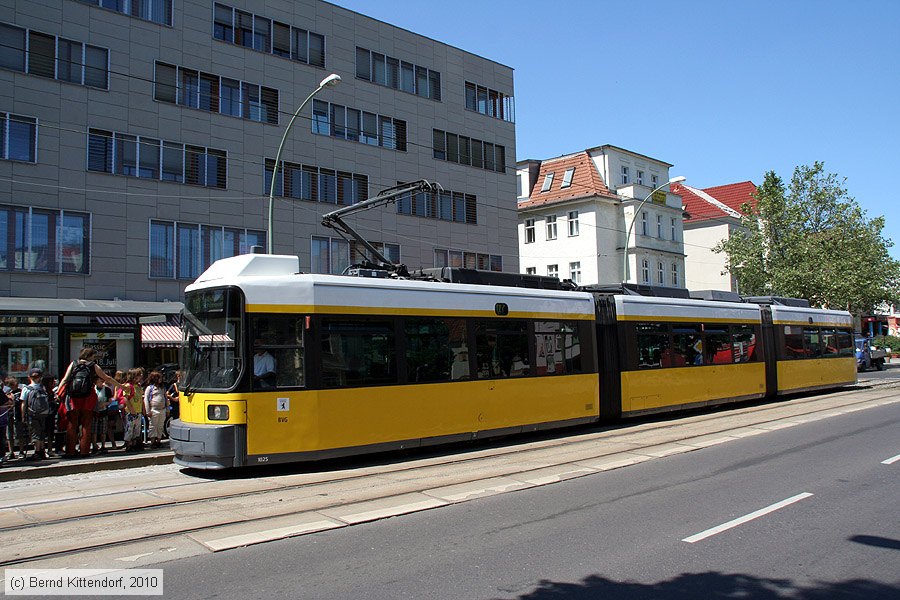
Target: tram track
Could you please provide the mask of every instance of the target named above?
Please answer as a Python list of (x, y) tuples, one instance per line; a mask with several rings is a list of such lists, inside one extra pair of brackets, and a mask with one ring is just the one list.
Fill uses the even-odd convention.
[[(482, 464), (483, 472), (473, 476), (473, 480), (502, 473), (500, 462), (514, 452), (518, 464), (543, 464), (539, 455), (563, 447), (576, 452), (599, 442), (630, 445), (637, 451), (643, 446), (677, 442), (691, 437), (720, 435), (748, 426), (763, 428), (776, 422), (835, 410), (843, 411), (895, 397), (891, 392), (871, 389), (842, 391), (821, 396), (796, 398), (786, 402), (738, 407), (730, 410), (684, 416), (663, 422), (643, 422), (601, 426), (597, 430), (562, 436), (557, 432), (550, 437), (534, 441), (519, 442), (469, 452), (419, 458), (399, 464), (381, 464), (363, 467), (364, 472), (337, 472), (296, 473), (244, 479), (217, 479), (211, 487), (226, 487), (231, 482), (262, 482), (264, 487), (227, 494), (218, 493), (180, 500), (164, 498), (158, 494), (204, 486), (207, 481), (183, 483), (26, 503), (0, 511), (42, 508), (44, 512), (74, 502), (84, 507), (103, 500), (126, 499), (126, 494), (145, 494), (160, 501), (133, 508), (123, 506), (116, 509), (49, 518), (0, 528), (0, 545), (13, 550), (4, 540), (39, 537), (51, 540), (68, 529), (77, 528), (84, 533), (77, 542), (59, 550), (27, 552), (0, 562), (1, 567), (134, 543), (130, 531), (118, 535), (108, 535), (114, 524), (124, 518), (134, 522), (146, 521), (151, 526), (140, 539), (153, 540), (192, 534), (224, 525), (247, 524), (298, 513), (298, 503), (303, 504), (302, 511), (314, 511), (335, 505), (328, 488), (358, 484), (353, 502), (376, 499), (417, 489), (416, 481), (437, 477), (442, 468)], [(269, 478), (312, 476), (310, 481), (281, 484)], [(267, 505), (268, 509), (255, 514), (243, 514), (241, 500), (254, 507)], [(658, 434), (653, 442), (627, 442), (627, 436)], [(705, 426), (702, 434), (694, 433), (682, 438), (665, 435), (676, 430), (691, 431)], [(734, 424), (735, 418), (755, 415), (753, 425)], [(199, 517), (201, 522), (190, 524), (185, 520)], [(868, 392), (861, 398), (853, 399), (861, 391)], [(709, 428), (718, 418), (722, 425)], [(827, 407), (822, 406), (823, 400), (832, 400)], [(205, 503), (209, 510), (195, 509)], [(401, 477), (414, 472), (418, 477)], [(279, 510), (277, 504), (289, 499)]]

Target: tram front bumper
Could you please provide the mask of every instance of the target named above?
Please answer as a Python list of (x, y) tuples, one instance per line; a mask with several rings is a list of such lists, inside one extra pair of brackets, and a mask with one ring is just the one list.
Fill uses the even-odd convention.
[(187, 423), (176, 419), (169, 427), (170, 445), (174, 453), (174, 462), (182, 466), (200, 469), (223, 469), (241, 466), (244, 464), (246, 434), (244, 425), (216, 425)]

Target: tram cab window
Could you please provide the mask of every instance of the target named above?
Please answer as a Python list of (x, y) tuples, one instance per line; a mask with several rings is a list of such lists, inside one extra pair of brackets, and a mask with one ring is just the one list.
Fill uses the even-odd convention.
[[(638, 367), (642, 369), (649, 368), (659, 368), (663, 366), (664, 356), (667, 362), (671, 362), (671, 351), (667, 325), (655, 323), (637, 323), (636, 328), (636, 333), (638, 356)], [(668, 364), (664, 366), (672, 366)]]
[(839, 356), (839, 343), (836, 331), (833, 329), (821, 329), (822, 352), (822, 356), (827, 357), (835, 357)]
[(806, 357), (806, 353), (804, 349), (804, 339), (802, 327), (787, 325), (784, 328), (784, 345), (783, 350), (785, 359), (797, 359)]
[(673, 339), (672, 365), (666, 365), (664, 360), (664, 366), (704, 365), (703, 344), (700, 325), (686, 324), (678, 324), (673, 327), (674, 334)]
[(753, 326), (747, 325), (736, 325), (732, 327), (733, 341), (733, 350), (732, 348), (733, 359), (735, 363), (753, 362), (757, 360), (757, 340)]
[(733, 361), (733, 353), (732, 336), (728, 325), (712, 324), (703, 324), (704, 338), (703, 347), (705, 351), (704, 360), (704, 364), (731, 364)]
[(535, 335), (535, 354), (536, 358), (535, 375), (557, 375), (578, 373), (582, 372), (581, 347), (577, 324), (576, 322), (538, 321), (534, 323)]
[(477, 375), (479, 379), (485, 379), (501, 377), (516, 377), (529, 375), (531, 371), (529, 363), (528, 343), (526, 327), (526, 323), (522, 321), (507, 321), (489, 320), (476, 322), (476, 335)]
[(243, 351), (242, 342), (243, 337), (242, 298), (239, 291), (226, 289), (213, 289), (186, 293), (184, 317), (186, 334), (186, 343), (183, 349), (182, 363), (183, 371), (182, 388), (187, 390), (194, 389), (228, 390), (236, 384), (241, 371)]
[(254, 316), (251, 320), (251, 337), (254, 341), (253, 354), (249, 364), (254, 366), (256, 354), (268, 353), (275, 360), (275, 377), (262, 380), (254, 379), (254, 389), (301, 387), (305, 386), (304, 332), (306, 328), (307, 317), (302, 315), (268, 315)]
[(470, 375), (466, 320), (462, 319), (446, 318), (410, 318), (405, 321), (407, 381), (411, 383), (446, 381), (468, 379)]
[(821, 344), (820, 332), (818, 328), (803, 328), (803, 336), (808, 358), (816, 358), (823, 355)]
[(397, 383), (396, 344), (393, 321), (386, 319), (349, 319), (333, 317), (324, 317), (321, 322), (321, 365), (320, 369), (323, 386), (327, 388), (364, 386)]

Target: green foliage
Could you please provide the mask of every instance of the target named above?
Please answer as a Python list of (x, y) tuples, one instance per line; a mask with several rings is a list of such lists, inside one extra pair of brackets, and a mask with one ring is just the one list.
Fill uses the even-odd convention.
[(808, 299), (812, 305), (861, 313), (870, 311), (881, 304), (896, 302), (900, 296), (900, 264), (887, 253), (893, 242), (881, 236), (885, 222), (883, 217), (867, 218), (866, 213), (847, 192), (837, 175), (824, 173), (824, 163), (817, 162), (810, 166), (796, 167), (789, 187), (773, 172), (767, 172), (756, 193), (757, 207), (746, 204), (742, 207), (742, 227), (717, 246), (715, 251), (727, 253), (727, 269), (736, 277), (741, 293), (751, 295), (775, 295)]
[(882, 348), (888, 349), (892, 353), (900, 353), (900, 337), (892, 336), (875, 336), (872, 341), (872, 345)]

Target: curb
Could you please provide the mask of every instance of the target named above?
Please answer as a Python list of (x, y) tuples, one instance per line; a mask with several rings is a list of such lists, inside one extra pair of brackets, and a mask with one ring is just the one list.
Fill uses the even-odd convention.
[(52, 464), (43, 464), (31, 466), (5, 466), (0, 469), (0, 482), (5, 482), (101, 471), (157, 465), (171, 464), (173, 460), (172, 451), (163, 451), (130, 456), (99, 458), (75, 459), (64, 459)]

